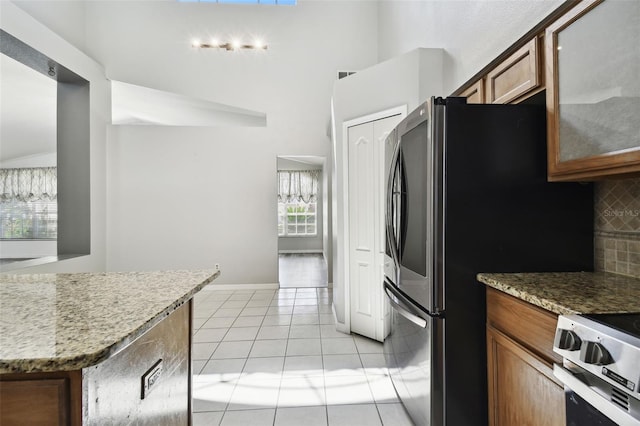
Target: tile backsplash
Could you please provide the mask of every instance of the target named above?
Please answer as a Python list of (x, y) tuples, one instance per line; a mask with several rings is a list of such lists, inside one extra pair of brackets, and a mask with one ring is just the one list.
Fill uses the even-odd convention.
[(595, 270), (600, 271), (612, 272), (640, 278), (640, 178), (632, 179), (616, 180), (596, 182), (595, 187)]

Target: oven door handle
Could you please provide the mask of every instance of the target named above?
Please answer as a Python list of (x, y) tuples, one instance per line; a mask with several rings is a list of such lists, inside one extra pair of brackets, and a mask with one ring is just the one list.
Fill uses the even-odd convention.
[(596, 392), (588, 385), (578, 378), (572, 372), (560, 365), (554, 364), (553, 372), (555, 377), (559, 379), (565, 386), (570, 389), (603, 414), (618, 424), (623, 425), (636, 426), (640, 426), (640, 420), (637, 419), (619, 409), (608, 400)]

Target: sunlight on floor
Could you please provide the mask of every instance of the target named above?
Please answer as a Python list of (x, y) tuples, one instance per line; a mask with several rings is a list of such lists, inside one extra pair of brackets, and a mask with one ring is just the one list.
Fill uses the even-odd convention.
[(398, 400), (387, 370), (381, 343), (361, 336), (341, 333), (336, 330), (331, 307), (333, 291), (329, 288), (292, 288), (276, 290), (215, 290), (201, 292), (196, 298), (194, 314), (193, 373), (193, 426), (230, 426), (234, 425), (249, 426), (372, 426), (376, 425), (407, 426), (412, 424)]

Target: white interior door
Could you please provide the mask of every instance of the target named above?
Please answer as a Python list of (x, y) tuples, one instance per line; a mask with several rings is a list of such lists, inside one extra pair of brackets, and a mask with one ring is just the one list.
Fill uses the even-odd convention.
[(348, 128), (348, 193), (349, 215), (349, 283), (350, 317), (351, 331), (382, 342), (389, 327), (384, 325), (389, 316), (389, 310), (382, 291), (385, 242), (384, 227), (385, 172), (384, 167), (384, 143), (387, 136), (400, 121), (401, 115), (394, 116), (354, 126)]

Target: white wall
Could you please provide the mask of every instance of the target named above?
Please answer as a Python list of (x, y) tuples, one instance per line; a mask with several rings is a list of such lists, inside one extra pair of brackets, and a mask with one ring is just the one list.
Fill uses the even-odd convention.
[(408, 53), (376, 65), (336, 82), (334, 87), (333, 102), (333, 114), (334, 120), (332, 157), (333, 235), (333, 282), (334, 310), (338, 321), (344, 323), (346, 297), (345, 279), (346, 281), (345, 256), (347, 249), (345, 224), (348, 217), (344, 209), (347, 203), (347, 195), (345, 189), (344, 162), (348, 160), (344, 151), (343, 123), (347, 121), (396, 107), (406, 105), (408, 113), (429, 98), (442, 92), (443, 66), (443, 51), (439, 49), (417, 49)]
[[(145, 1), (110, 2), (92, 1), (87, 4), (88, 44), (96, 58), (105, 65), (109, 78), (268, 113), (266, 128), (209, 128), (115, 126), (110, 129), (108, 157), (108, 269), (113, 270), (211, 267), (215, 262), (221, 265), (220, 283), (277, 283), (277, 250), (275, 164), (277, 155), (309, 155), (329, 157), (330, 141), (327, 134), (332, 86), (338, 69), (363, 69), (375, 63), (377, 55), (376, 36), (377, 6), (372, 2), (302, 1), (293, 7), (201, 4)], [(269, 45), (267, 52), (197, 51), (190, 47), (191, 38), (216, 32), (223, 34), (241, 32), (262, 35)]]
[[(90, 82), (90, 140), (86, 142), (90, 144), (91, 192), (91, 255), (19, 270), (19, 272), (60, 272), (101, 271), (105, 270), (106, 226), (106, 137), (105, 127), (110, 115), (110, 89), (101, 66), (58, 35), (48, 27), (83, 28), (85, 22), (77, 20), (78, 15), (74, 13), (47, 13), (49, 27), (42, 24), (8, 0), (1, 0), (0, 5), (0, 26), (4, 30)], [(45, 8), (52, 5), (42, 2), (37, 8)]]
[(434, 0), (380, 0), (379, 5), (378, 38), (379, 60), (385, 60), (419, 47), (437, 47), (446, 49), (445, 67), (448, 71), (445, 75), (443, 95), (448, 95), (474, 75), (560, 5), (562, 0), (527, 1), (505, 0), (493, 1), (471, 0), (452, 1)]
[[(45, 153), (37, 154), (5, 161), (0, 161), (0, 168), (23, 168), (46, 167), (55, 167), (57, 163), (57, 156), (55, 152), (50, 153)], [(55, 135), (53, 137), (55, 140)]]
[(331, 177), (332, 173), (331, 168), (332, 163), (330, 158), (325, 158), (323, 162), (322, 187), (323, 187), (322, 198), (323, 212), (322, 210), (323, 220), (323, 230), (322, 243), (324, 259), (327, 263), (327, 276), (328, 282), (332, 287), (333, 279), (333, 233), (332, 229), (333, 225), (332, 214), (332, 192)]

